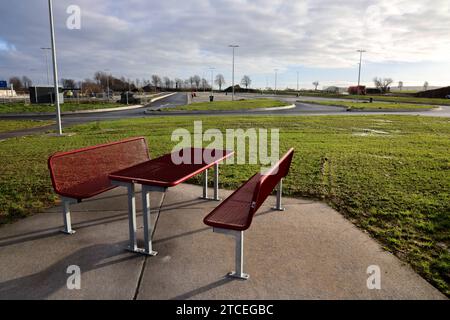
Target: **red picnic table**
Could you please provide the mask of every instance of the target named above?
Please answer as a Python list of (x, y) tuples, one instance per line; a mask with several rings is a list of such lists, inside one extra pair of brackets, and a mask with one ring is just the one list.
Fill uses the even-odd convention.
[[(147, 161), (131, 167), (110, 174), (109, 177), (113, 185), (126, 187), (128, 191), (129, 244), (129, 250), (134, 252), (152, 256), (157, 254), (152, 248), (152, 236), (153, 230), (150, 219), (150, 192), (155, 191), (161, 191), (165, 192), (168, 188), (176, 186), (201, 173), (204, 173), (203, 195), (202, 199), (220, 201), (218, 193), (219, 175), (219, 163), (234, 154), (233, 151), (213, 149), (185, 148), (171, 154), (167, 154), (155, 159)], [(142, 194), (144, 237), (145, 247), (142, 249), (137, 247), (136, 230), (136, 215), (135, 192), (135, 184), (142, 184)], [(214, 166), (214, 198), (208, 198), (208, 169)], [(181, 158), (186, 160), (180, 164)]]

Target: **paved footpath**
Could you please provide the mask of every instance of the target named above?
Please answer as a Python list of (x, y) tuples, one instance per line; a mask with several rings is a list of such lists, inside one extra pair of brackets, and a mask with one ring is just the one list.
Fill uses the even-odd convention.
[[(125, 189), (116, 189), (81, 204), (72, 206), (75, 235), (67, 236), (58, 232), (62, 223), (61, 208), (57, 207), (7, 226), (0, 228), (0, 299), (446, 299), (442, 294), (413, 271), (410, 267), (382, 249), (379, 244), (324, 203), (309, 200), (286, 198), (284, 203), (287, 209), (284, 213), (269, 210), (275, 199), (271, 196), (260, 210), (245, 238), (245, 270), (251, 277), (249, 281), (230, 280), (223, 276), (234, 267), (234, 243), (232, 239), (214, 232), (202, 222), (203, 217), (212, 210), (218, 203), (200, 200), (201, 188), (197, 186), (182, 185), (167, 192), (152, 194), (152, 221), (157, 223), (154, 239), (154, 249), (160, 252), (158, 256), (147, 258), (124, 251), (128, 237), (127, 202)], [(368, 290), (367, 285), (367, 267), (376, 264), (381, 268), (381, 290)], [(81, 290), (67, 290), (67, 268), (72, 265), (81, 267)], [(138, 226), (142, 232), (142, 219), (138, 214)], [(230, 191), (221, 191), (223, 197), (229, 196)], [(137, 203), (139, 211), (140, 198), (138, 194)]]

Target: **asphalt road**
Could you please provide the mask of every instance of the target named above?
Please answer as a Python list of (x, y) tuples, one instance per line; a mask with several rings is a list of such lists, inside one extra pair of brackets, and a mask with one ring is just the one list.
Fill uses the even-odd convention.
[[(240, 115), (253, 116), (266, 115), (289, 116), (347, 115), (351, 116), (360, 115), (414, 115), (444, 117), (450, 117), (450, 106), (442, 106), (439, 110), (427, 111), (405, 112), (347, 112), (345, 108), (328, 106), (315, 105), (298, 102), (298, 98), (294, 97), (264, 96), (264, 98), (274, 98), (295, 104), (297, 106), (292, 109), (272, 111), (262, 111), (258, 112), (254, 111), (206, 111), (172, 112), (156, 111), (149, 114), (143, 113), (150, 107), (148, 106), (132, 110), (114, 111), (101, 113), (83, 114), (64, 115), (62, 118), (63, 127), (90, 122), (131, 118), (172, 116), (221, 115)], [(184, 93), (179, 93), (152, 103), (152, 109), (162, 109), (171, 108), (187, 104), (187, 95)], [(54, 129), (54, 125), (44, 127), (10, 132), (0, 133), (0, 140), (15, 137), (44, 132)], [(32, 119), (50, 120), (55, 118), (51, 116), (46, 115), (35, 117)], [(6, 118), (11, 120), (30, 119), (30, 117), (22, 116)], [(254, 95), (255, 99), (262, 96)]]

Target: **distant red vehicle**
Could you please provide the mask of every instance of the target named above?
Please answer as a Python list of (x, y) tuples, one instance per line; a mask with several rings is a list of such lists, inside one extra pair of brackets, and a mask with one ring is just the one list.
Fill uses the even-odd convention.
[(353, 86), (348, 88), (348, 93), (352, 95), (366, 95), (366, 87), (364, 86)]

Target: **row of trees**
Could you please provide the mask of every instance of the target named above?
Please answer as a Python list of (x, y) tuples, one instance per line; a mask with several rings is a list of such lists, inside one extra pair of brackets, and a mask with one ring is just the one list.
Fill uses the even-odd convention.
[(33, 84), (31, 79), (26, 76), (19, 77), (15, 76), (9, 79), (9, 83), (13, 86), (16, 91), (19, 91), (28, 90), (29, 87)]
[[(390, 91), (391, 84), (395, 81), (391, 78), (381, 78), (375, 77), (373, 80), (375, 87), (381, 91), (382, 93), (386, 93)], [(428, 81), (425, 81), (423, 88), (424, 91), (428, 91), (429, 85)], [(319, 81), (315, 81), (312, 83), (315, 88), (316, 92), (319, 85)], [(398, 86), (399, 89), (402, 90), (405, 84), (401, 81), (399, 81)]]
[[(110, 74), (103, 71), (97, 71), (94, 75), (93, 79), (86, 79), (82, 81), (76, 81), (73, 79), (65, 78), (61, 79), (61, 83), (64, 88), (73, 89), (81, 89), (82, 93), (100, 93), (108, 90), (117, 91), (140, 91), (173, 90), (211, 90), (211, 85), (208, 80), (197, 75), (192, 76), (186, 79), (176, 78), (172, 79), (168, 77), (161, 77), (155, 74), (150, 77), (150, 80), (146, 79), (137, 79), (133, 80), (123, 77), (117, 78)], [(32, 81), (28, 77), (24, 76), (22, 78), (18, 77), (11, 77), (9, 81), (17, 91), (25, 91), (32, 85)], [(221, 74), (217, 74), (213, 83), (222, 90), (226, 84), (225, 77)], [(247, 89), (251, 86), (252, 80), (247, 74), (241, 79), (241, 84)]]
[[(376, 88), (381, 90), (382, 93), (386, 93), (390, 91), (390, 88), (394, 81), (392, 78), (386, 78), (382, 79), (382, 78), (375, 77), (373, 80), (374, 84)], [(425, 81), (423, 85), (423, 91), (427, 91), (429, 89), (429, 85), (428, 81)], [(399, 81), (398, 84), (398, 88), (401, 92), (403, 89), (404, 85), (403, 81)]]

